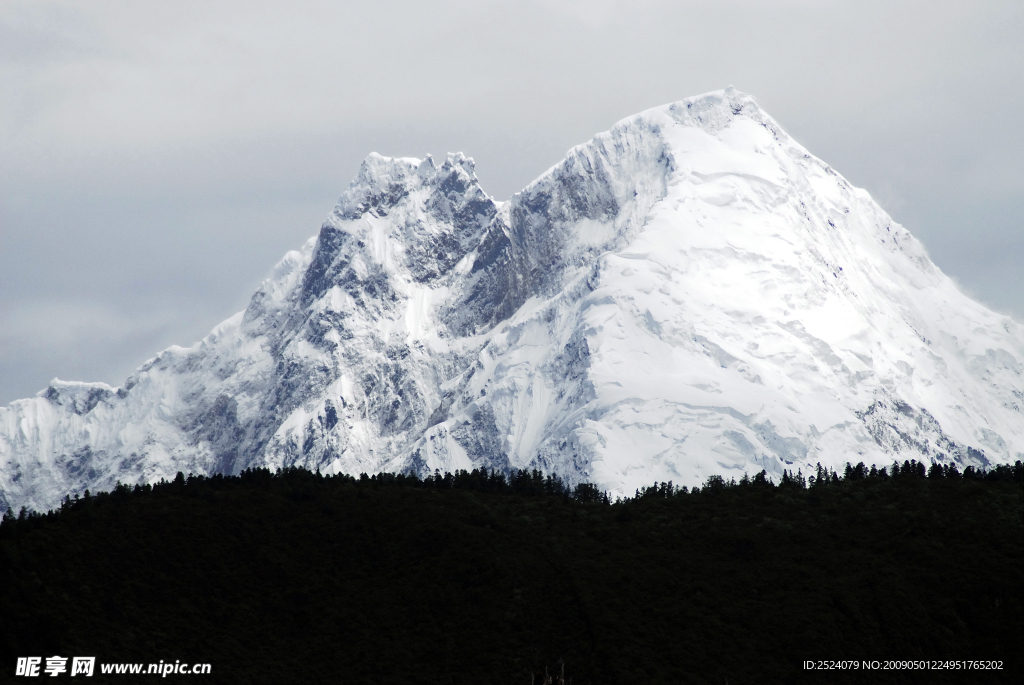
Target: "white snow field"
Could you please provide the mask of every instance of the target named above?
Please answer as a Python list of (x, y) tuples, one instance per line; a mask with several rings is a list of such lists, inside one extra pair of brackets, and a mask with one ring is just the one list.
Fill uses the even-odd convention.
[(250, 466), (301, 466), (330, 473), (536, 468), (623, 494), (660, 480), (695, 486), (713, 474), (734, 476), (858, 463), (886, 465), (897, 459), (981, 466), (1024, 459), (1024, 335), (1020, 324), (969, 299), (930, 261), (923, 247), (868, 196), (789, 137), (748, 95), (728, 89), (644, 111), (584, 144), (506, 203), (494, 201), (478, 186), (472, 161), (456, 153), (442, 162), (370, 155), (317, 236), (279, 262), (244, 311), (226, 320), (192, 348), (171, 347), (140, 367), (121, 387), (55, 380), (35, 397), (0, 408), (0, 507), (48, 509), (67, 494), (171, 477), (176, 473), (236, 473)]

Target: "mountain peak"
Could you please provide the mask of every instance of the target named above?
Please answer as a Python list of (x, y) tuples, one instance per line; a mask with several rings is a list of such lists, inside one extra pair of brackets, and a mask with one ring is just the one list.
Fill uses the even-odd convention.
[(699, 484), (709, 476), (831, 467), (909, 459), (980, 466), (1024, 458), (1024, 340), (1019, 327), (967, 298), (930, 262), (922, 246), (870, 198), (786, 135), (750, 95), (728, 88), (642, 111), (569, 151), (565, 158), (500, 206), (480, 188), (472, 160), (458, 153), (436, 160), (369, 155), (316, 237), (281, 261), (245, 310), (194, 347), (169, 350), (142, 366), (121, 389), (55, 381), (45, 393), (0, 409), (0, 503), (53, 506), (65, 493), (192, 473), (234, 473), (251, 466), (320, 468), (323, 473), (535, 468), (625, 494), (654, 481)]
[(761, 109), (753, 96), (729, 86), (728, 87), (657, 106), (620, 120), (612, 128), (627, 126), (636, 121), (642, 119), (654, 122), (664, 122), (666, 116), (678, 124), (698, 128), (714, 134), (728, 126), (732, 119), (738, 116), (743, 116), (773, 129), (773, 133), (782, 133), (781, 129), (768, 114)]

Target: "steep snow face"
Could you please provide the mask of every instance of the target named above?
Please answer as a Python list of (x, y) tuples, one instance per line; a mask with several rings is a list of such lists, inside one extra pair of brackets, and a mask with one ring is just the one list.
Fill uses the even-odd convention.
[(786, 135), (749, 97), (728, 89), (653, 109), (620, 122), (582, 146), (505, 204), (495, 202), (478, 187), (471, 160), (452, 154), (443, 162), (370, 156), (316, 238), (283, 259), (247, 307), (192, 348), (170, 348), (141, 367), (122, 387), (55, 381), (36, 397), (0, 409), (0, 505), (52, 507), (64, 494), (192, 472), (236, 472), (249, 466), (304, 466), (330, 472), (538, 468), (625, 494), (656, 480), (695, 485), (710, 475), (845, 465), (846, 461), (885, 464), (909, 458), (980, 466), (1024, 458), (1024, 334), (1018, 324), (968, 299), (931, 263), (921, 245), (871, 200)]
[(764, 468), (771, 474), (822, 464), (841, 467), (846, 461), (887, 464), (897, 457), (980, 465), (1024, 457), (1024, 343), (1018, 324), (967, 299), (929, 260), (922, 246), (869, 198), (787, 136), (748, 96), (726, 91), (651, 110), (623, 122), (570, 154), (567, 160), (511, 200), (511, 252), (522, 246), (521, 274), (540, 273), (530, 299), (491, 333), (471, 383), (452, 404), (450, 421), (428, 429), (421, 444), (427, 466), (443, 465), (452, 443), (443, 436), (469, 423), (476, 437), (487, 434), (512, 465), (574, 474), (621, 493), (660, 479), (692, 484), (714, 474), (735, 475)]

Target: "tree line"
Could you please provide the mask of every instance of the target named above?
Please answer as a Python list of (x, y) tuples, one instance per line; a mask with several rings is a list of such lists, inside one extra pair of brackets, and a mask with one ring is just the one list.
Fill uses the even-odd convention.
[[(818, 466), (811, 474), (785, 472), (775, 483), (765, 472), (736, 478), (711, 477), (698, 488), (657, 482), (623, 498), (534, 471), (330, 476), (298, 469), (249, 469), (236, 476), (187, 476), (68, 498), (50, 513), (8, 512), (0, 526), (0, 680), (8, 680), (18, 656), (96, 656), (98, 662), (181, 662), (213, 664), (205, 682), (538, 683), (557, 674), (567, 683), (886, 683), (1019, 682), (1022, 672), (1019, 646), (1024, 640), (1024, 469), (1021, 464), (967, 470), (908, 461), (882, 469), (850, 464), (841, 473)], [(878, 660), (1002, 660), (1004, 669), (987, 672), (810, 672), (801, 665), (815, 659)]]

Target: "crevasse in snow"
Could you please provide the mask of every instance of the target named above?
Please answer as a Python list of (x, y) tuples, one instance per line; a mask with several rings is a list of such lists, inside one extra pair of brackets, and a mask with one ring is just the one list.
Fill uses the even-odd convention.
[(1018, 323), (967, 298), (932, 264), (921, 245), (867, 196), (790, 138), (749, 96), (727, 89), (652, 109), (620, 122), (580, 147), (506, 203), (496, 202), (479, 188), (472, 161), (456, 153), (442, 162), (370, 155), (317, 236), (279, 262), (243, 312), (226, 320), (192, 348), (170, 347), (138, 369), (121, 387), (55, 380), (37, 396), (0, 409), (0, 506), (50, 508), (68, 493), (189, 473), (236, 472), (251, 466), (301, 466), (329, 473), (537, 468), (624, 494), (657, 480), (695, 485), (710, 476), (799, 469), (912, 459), (981, 466), (1024, 458), (1024, 336)]

